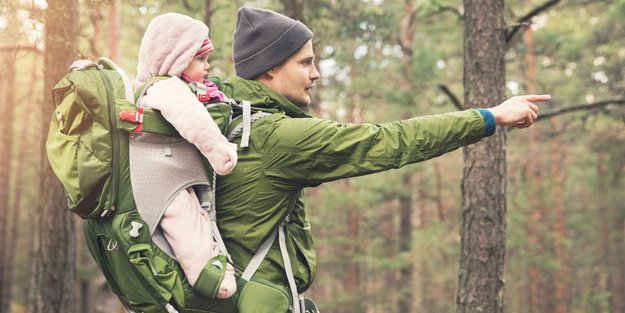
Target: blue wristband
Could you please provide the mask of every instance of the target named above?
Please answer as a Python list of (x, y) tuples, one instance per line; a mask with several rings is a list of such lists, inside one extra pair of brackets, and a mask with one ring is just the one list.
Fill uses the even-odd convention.
[(496, 124), (494, 116), (490, 111), (486, 109), (479, 108), (477, 109), (482, 116), (485, 122), (485, 138), (494, 134), (496, 129)]

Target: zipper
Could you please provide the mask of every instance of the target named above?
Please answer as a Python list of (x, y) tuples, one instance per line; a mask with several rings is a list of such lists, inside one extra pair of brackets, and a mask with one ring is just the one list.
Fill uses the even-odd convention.
[(109, 122), (112, 147), (112, 167), (111, 180), (112, 178), (110, 195), (109, 199), (110, 207), (104, 209), (100, 217), (105, 217), (114, 212), (117, 199), (119, 179), (118, 176), (119, 164), (119, 158), (117, 154), (119, 153), (119, 139), (116, 130), (115, 111), (113, 97), (113, 92), (111, 84), (107, 74), (106, 74), (102, 70), (97, 71), (102, 75), (107, 96), (109, 115)]

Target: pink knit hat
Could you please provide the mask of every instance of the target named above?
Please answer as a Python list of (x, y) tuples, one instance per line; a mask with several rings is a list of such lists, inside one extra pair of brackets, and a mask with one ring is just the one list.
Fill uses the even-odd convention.
[(151, 78), (155, 76), (180, 76), (187, 67), (196, 56), (211, 52), (213, 48), (211, 42), (208, 38), (209, 30), (205, 24), (188, 16), (176, 13), (165, 13), (154, 18), (148, 26), (141, 42), (138, 59), (137, 76), (135, 83), (136, 88), (140, 87)]
[(202, 45), (198, 51), (196, 52), (195, 57), (201, 56), (208, 53), (212, 52), (213, 50), (212, 42), (211, 42), (210, 38), (206, 37), (203, 42)]

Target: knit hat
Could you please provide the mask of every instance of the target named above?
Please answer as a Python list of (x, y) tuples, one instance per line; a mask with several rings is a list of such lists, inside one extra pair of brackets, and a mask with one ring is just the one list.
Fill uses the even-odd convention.
[(211, 42), (210, 38), (206, 37), (203, 42), (202, 45), (198, 51), (196, 52), (195, 57), (201, 56), (208, 53), (212, 52), (213, 50), (212, 42)]
[(236, 26), (234, 37), (233, 50), (236, 75), (246, 79), (254, 79), (274, 67), (278, 66), (298, 51), (313, 37), (312, 31), (302, 23), (272, 11), (243, 6), (238, 10)]
[(165, 13), (154, 18), (148, 26), (142, 39), (139, 51), (137, 70), (137, 76), (134, 87), (138, 88), (154, 76), (180, 76), (198, 53), (209, 46), (211, 50), (213, 45), (206, 41), (209, 31), (208, 27), (202, 22), (194, 19), (188, 16), (176, 13)]

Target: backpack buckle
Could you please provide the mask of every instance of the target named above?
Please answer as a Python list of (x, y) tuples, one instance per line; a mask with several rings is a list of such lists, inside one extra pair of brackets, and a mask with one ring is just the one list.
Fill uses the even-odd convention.
[(206, 102), (210, 100), (210, 97), (208, 93), (206, 94), (198, 94), (197, 97), (200, 102)]
[(129, 111), (123, 110), (119, 113), (119, 116), (120, 120), (133, 123), (138, 124), (136, 128), (131, 131), (132, 132), (139, 132), (141, 131), (144, 114), (144, 110), (143, 107), (137, 107), (137, 110), (133, 110)]

